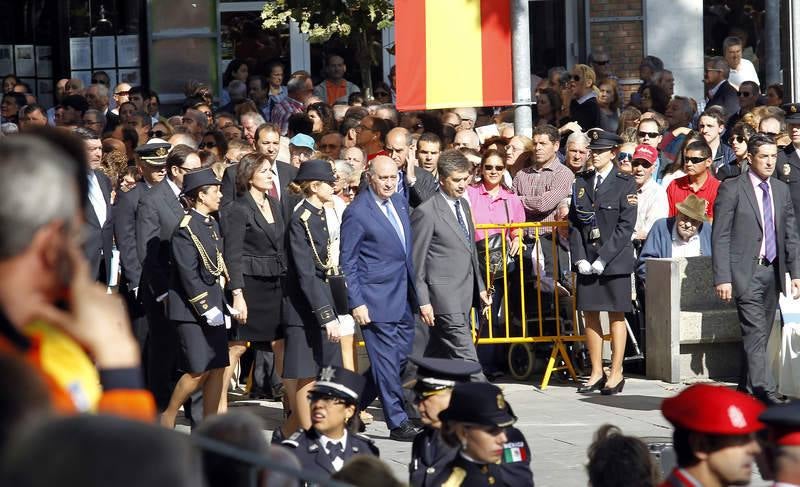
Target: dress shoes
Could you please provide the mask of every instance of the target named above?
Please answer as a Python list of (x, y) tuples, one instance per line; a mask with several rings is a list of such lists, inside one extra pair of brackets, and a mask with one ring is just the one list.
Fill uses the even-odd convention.
[(577, 393), (591, 393), (597, 391), (601, 391), (605, 387), (607, 379), (604, 375), (603, 377), (592, 384), (585, 384), (577, 388)]
[(412, 423), (408, 420), (405, 420), (399, 427), (395, 428), (390, 431), (390, 439), (397, 441), (404, 442), (412, 442), (418, 433), (418, 430), (413, 427)]
[(601, 391), (601, 395), (615, 395), (621, 393), (623, 389), (625, 382), (625, 378), (623, 378), (616, 386), (612, 387), (603, 387)]
[(783, 395), (776, 392), (766, 392), (760, 399), (765, 405), (770, 406), (786, 404), (791, 403), (790, 399)]

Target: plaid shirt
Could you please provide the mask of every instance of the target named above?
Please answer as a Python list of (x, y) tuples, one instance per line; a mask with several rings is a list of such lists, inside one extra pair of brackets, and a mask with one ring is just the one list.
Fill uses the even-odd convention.
[(304, 104), (288, 96), (274, 104), (271, 110), (271, 118), (272, 122), (280, 127), (281, 135), (285, 135), (288, 131), (288, 122), (291, 115), (295, 113), (303, 112), (305, 108)]
[(562, 199), (570, 196), (573, 182), (575, 178), (571, 170), (554, 157), (552, 161), (544, 165), (540, 170), (532, 166), (522, 169), (514, 176), (512, 188), (522, 201), (526, 216), (527, 222), (553, 221), (555, 217), (555, 211), (558, 204)]

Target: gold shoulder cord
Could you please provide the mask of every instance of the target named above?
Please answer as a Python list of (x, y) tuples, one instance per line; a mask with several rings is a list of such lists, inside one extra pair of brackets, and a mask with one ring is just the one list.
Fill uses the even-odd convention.
[(227, 269), (221, 253), (215, 245), (216, 255), (216, 263), (212, 262), (205, 248), (197, 236), (192, 231), (190, 227), (186, 226), (191, 238), (199, 253), (204, 266), (213, 276), (218, 277), (223, 274), (226, 280), (229, 280)]
[(329, 238), (327, 249), (327, 253), (328, 257), (327, 261), (323, 263), (319, 255), (315, 246), (314, 241), (310, 229), (306, 220), (302, 220), (303, 225), (306, 231), (308, 237), (312, 252), (318, 264), (325, 270), (327, 275), (333, 275), (338, 274), (338, 269), (331, 262), (330, 253), (331, 255), (331, 242)]

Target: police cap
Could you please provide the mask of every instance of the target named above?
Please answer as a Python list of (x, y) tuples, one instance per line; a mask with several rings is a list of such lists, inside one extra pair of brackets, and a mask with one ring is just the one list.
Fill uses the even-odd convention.
[(777, 445), (784, 446), (800, 446), (800, 403), (793, 403), (773, 406), (769, 408), (759, 416), (760, 421), (767, 424), (771, 431), (773, 440)]
[(800, 124), (800, 103), (788, 103), (782, 105), (781, 108), (785, 114), (785, 122), (793, 124)]
[(366, 381), (362, 375), (338, 366), (329, 366), (322, 368), (315, 384), (312, 389), (312, 392), (321, 393), (344, 399), (353, 402), (357, 402), (364, 388)]
[(418, 366), (417, 378), (406, 386), (412, 386), (415, 392), (424, 397), (445, 389), (452, 389), (457, 382), (468, 382), (471, 375), (480, 371), (482, 366), (478, 363), (461, 359), (450, 359), (426, 357), (419, 358), (411, 356), (409, 360)]
[(599, 128), (593, 128), (586, 133), (590, 140), (589, 149), (611, 149), (623, 143), (623, 139), (613, 132), (609, 132)]
[(208, 185), (221, 185), (221, 183), (211, 168), (207, 168), (187, 173), (183, 179), (183, 184), (182, 193), (186, 194), (200, 187)]
[(294, 179), (294, 182), (298, 183), (306, 181), (322, 181), (330, 183), (335, 182), (335, 176), (331, 164), (327, 161), (315, 159), (305, 161), (301, 164), (297, 174)]
[(676, 396), (664, 400), (661, 407), (664, 417), (677, 427), (700, 433), (720, 435), (740, 435), (752, 433), (763, 429), (764, 425), (758, 418), (765, 408), (763, 404), (749, 395), (720, 386), (715, 386), (704, 384), (696, 384), (687, 388)]
[(166, 159), (172, 147), (169, 143), (162, 139), (158, 138), (152, 138), (142, 145), (136, 148), (135, 151), (141, 159), (152, 165), (166, 165)]
[(455, 421), (487, 426), (507, 427), (512, 425), (517, 419), (510, 407), (506, 402), (501, 389), (493, 384), (482, 382), (465, 382), (454, 385), (452, 396), (448, 408), (441, 412), (439, 416), (442, 421)]

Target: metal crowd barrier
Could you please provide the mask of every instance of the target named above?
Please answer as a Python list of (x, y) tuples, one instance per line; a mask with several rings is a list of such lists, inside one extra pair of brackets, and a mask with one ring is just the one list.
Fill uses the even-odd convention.
[[(514, 258), (518, 276), (511, 275), (508, 271), (508, 257), (507, 238), (502, 238), (502, 257), (499, 265), (490, 263), (489, 237), (488, 232), (484, 232), (485, 251), (483, 256), (478, 255), (485, 265), (485, 281), (487, 289), (494, 285), (502, 285), (503, 291), (504, 335), (495, 337), (493, 326), (494, 317), (491, 312), (484, 319), (488, 328), (488, 337), (478, 337), (478, 320), (473, 309), (472, 320), (472, 330), (476, 345), (505, 344), (531, 344), (552, 343), (552, 348), (541, 385), (541, 389), (547, 389), (553, 371), (566, 370), (574, 381), (578, 379), (566, 344), (585, 341), (585, 335), (578, 333), (578, 317), (575, 300), (575, 275), (571, 273), (572, 291), (569, 297), (559, 295), (557, 284), (559, 280), (557, 238), (552, 238), (552, 269), (557, 270), (552, 274), (553, 284), (553, 316), (545, 316), (543, 311), (542, 276), (539, 264), (534, 266), (535, 278), (535, 296), (530, 295), (530, 283), (526, 283), (526, 268), (522, 260), (522, 247)], [(542, 234), (554, 232), (560, 227), (569, 227), (569, 222), (551, 222), (533, 222), (510, 224), (475, 224), (476, 234), (481, 235), (480, 230), (500, 230), (503, 237), (519, 229), (525, 230), (528, 235), (534, 237), (532, 245), (541, 247)], [(519, 333), (512, 333), (512, 328), (509, 298), (509, 287), (518, 284), (510, 280), (518, 280), (519, 292), (519, 310), (520, 328)], [(565, 330), (561, 307), (561, 303), (565, 298), (571, 301), (569, 307), (572, 317), (572, 334)], [(529, 316), (526, 304), (529, 298), (536, 299), (536, 312), (534, 317)], [(545, 329), (546, 320), (554, 325), (554, 331)], [(502, 270), (502, 277), (500, 283), (493, 277)], [(537, 248), (533, 247), (532, 252), (537, 255)], [(564, 364), (558, 364), (559, 358)]]

